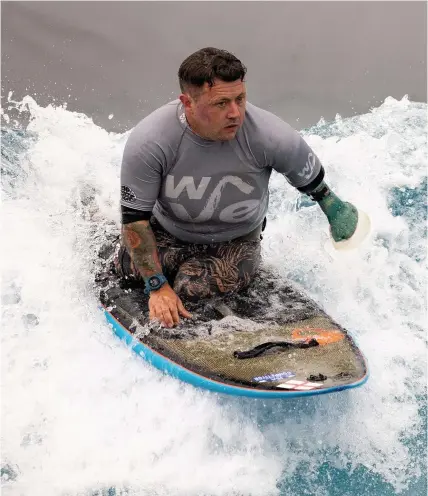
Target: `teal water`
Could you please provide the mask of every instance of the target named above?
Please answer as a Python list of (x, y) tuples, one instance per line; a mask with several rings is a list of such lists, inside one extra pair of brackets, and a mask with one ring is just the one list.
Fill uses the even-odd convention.
[(369, 241), (356, 252), (341, 256), (329, 249), (327, 224), (317, 206), (293, 190), (279, 174), (273, 174), (268, 225), (263, 247), (265, 259), (276, 268), (279, 277), (290, 277), (354, 334), (370, 365), (370, 380), (361, 388), (332, 395), (286, 401), (258, 401), (213, 395), (162, 376), (132, 354), (113, 335), (99, 311), (93, 282), (95, 251), (118, 225), (119, 164), (126, 136), (105, 132), (85, 116), (54, 107), (42, 108), (29, 98), (15, 105), (32, 116), (28, 128), (20, 131), (10, 121), (2, 130), (2, 210), (7, 242), (2, 243), (2, 452), (1, 481), (3, 494), (10, 496), (228, 495), (324, 496), (421, 496), (427, 493), (426, 381), (427, 105), (391, 99), (365, 115), (319, 123), (303, 133), (325, 165), (329, 182), (338, 194), (370, 214), (373, 229)]

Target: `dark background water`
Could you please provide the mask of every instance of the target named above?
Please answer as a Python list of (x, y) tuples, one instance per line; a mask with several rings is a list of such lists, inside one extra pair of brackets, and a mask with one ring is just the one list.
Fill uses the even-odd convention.
[(108, 130), (121, 131), (128, 129), (155, 108), (178, 95), (177, 72), (180, 63), (189, 54), (202, 47), (212, 45), (232, 51), (247, 65), (249, 98), (252, 102), (275, 112), (299, 129), (316, 123), (321, 116), (330, 121), (339, 112), (343, 117), (364, 113), (390, 95), (400, 100), (406, 93), (413, 101), (426, 101), (427, 17), (427, 2), (366, 2), (132, 2), (14, 2), (1, 2), (2, 18), (2, 106), (9, 91), (13, 90), (15, 100), (30, 93), (40, 105), (67, 102), (70, 110), (82, 111)]

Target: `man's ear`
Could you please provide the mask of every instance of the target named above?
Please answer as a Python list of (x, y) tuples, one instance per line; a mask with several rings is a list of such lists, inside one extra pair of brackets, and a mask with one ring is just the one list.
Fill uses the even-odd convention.
[(190, 96), (188, 94), (184, 93), (183, 93), (181, 94), (180, 94), (179, 98), (181, 102), (185, 108), (190, 108), (191, 106), (192, 101)]

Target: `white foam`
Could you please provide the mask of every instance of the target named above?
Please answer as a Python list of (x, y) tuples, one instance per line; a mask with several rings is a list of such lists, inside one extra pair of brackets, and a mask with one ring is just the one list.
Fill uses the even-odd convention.
[[(34, 117), (28, 129), (39, 137), (19, 163), (26, 176), (20, 183), (17, 196), (3, 201), (3, 220), (8, 233), (2, 244), (3, 300), (2, 361), (2, 387), (3, 459), (20, 473), (15, 480), (2, 482), (6, 496), (76, 494), (111, 486), (130, 487), (134, 494), (203, 495), (230, 495), (235, 490), (250, 495), (278, 494), (277, 483), (281, 477), (291, 477), (303, 463), (315, 472), (325, 460), (326, 453), (337, 453), (330, 461), (340, 468), (366, 466), (399, 489), (410, 479), (418, 476), (418, 465), (408, 458), (408, 449), (402, 439), (420, 429), (416, 396), (423, 391), (425, 351), (422, 333), (426, 322), (424, 267), (408, 254), (422, 253), (423, 236), (413, 237), (406, 219), (392, 216), (386, 200), (391, 185), (416, 187), (426, 172), (426, 129), (408, 124), (425, 111), (410, 102), (388, 99), (382, 107), (361, 118), (360, 123), (338, 120), (338, 130), (351, 129), (347, 138), (306, 136), (327, 168), (327, 179), (338, 194), (370, 214), (375, 237), (369, 247), (333, 259), (322, 247), (329, 237), (325, 218), (317, 206), (296, 210), (297, 193), (276, 173), (272, 183), (272, 206), (278, 218), (268, 223), (263, 252), (281, 276), (296, 280), (341, 323), (354, 329), (371, 367), (371, 378), (364, 388), (347, 393), (317, 398), (305, 403), (275, 404), (273, 419), (248, 415), (244, 402), (221, 399), (163, 376), (134, 355), (114, 337), (98, 308), (92, 285), (95, 253), (106, 233), (118, 226), (119, 166), (126, 135), (110, 134), (94, 125), (87, 117), (59, 108), (40, 108), (31, 98), (24, 99)], [(265, 408), (260, 401), (249, 410)]]

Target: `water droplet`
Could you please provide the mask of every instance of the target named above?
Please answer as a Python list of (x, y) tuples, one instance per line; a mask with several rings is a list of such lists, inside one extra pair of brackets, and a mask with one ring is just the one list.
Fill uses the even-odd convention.
[(30, 313), (28, 314), (23, 315), (22, 319), (24, 323), (27, 327), (33, 327), (38, 325), (39, 324), (39, 320), (37, 316), (33, 314)]

